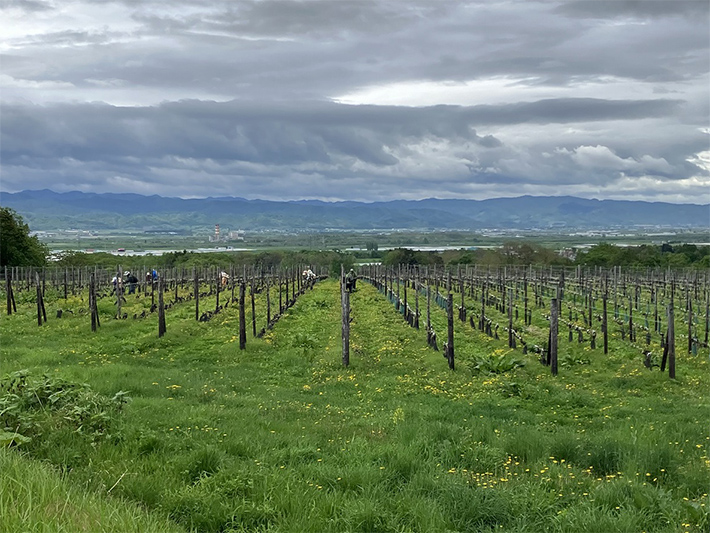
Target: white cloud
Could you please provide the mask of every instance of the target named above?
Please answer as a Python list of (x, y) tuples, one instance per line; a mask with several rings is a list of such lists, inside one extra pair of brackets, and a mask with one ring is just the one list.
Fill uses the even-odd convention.
[(652, 174), (658, 173), (663, 174), (671, 173), (673, 169), (669, 163), (663, 158), (656, 158), (649, 155), (644, 155), (637, 159), (633, 158), (622, 158), (615, 154), (612, 150), (605, 146), (595, 145), (597, 146), (581, 146), (569, 152), (571, 158), (583, 168), (590, 169), (615, 170), (622, 172), (627, 172), (631, 171)]

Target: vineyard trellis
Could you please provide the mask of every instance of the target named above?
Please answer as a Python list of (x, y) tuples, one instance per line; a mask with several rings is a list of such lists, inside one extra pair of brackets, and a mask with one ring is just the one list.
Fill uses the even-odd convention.
[[(710, 322), (710, 278), (708, 270), (635, 269), (631, 268), (497, 267), (468, 265), (451, 268), (403, 265), (395, 267), (368, 265), (360, 266), (360, 278), (376, 287), (414, 329), (420, 329), (420, 297), (426, 298), (425, 327), (428, 345), (438, 351), (439, 345), (432, 320), (432, 302), (446, 317), (446, 338), (442, 350), (450, 368), (455, 369), (454, 314), (461, 325), (499, 341), (504, 331), (508, 348), (533, 353), (556, 374), (564, 346), (557, 341), (566, 329), (568, 343), (588, 343), (591, 350), (597, 350), (597, 333), (603, 334), (602, 353), (608, 354), (610, 327), (642, 357), (645, 367), (657, 368), (675, 378), (677, 346), (683, 346), (692, 357), (708, 349)], [(313, 283), (302, 275), (302, 268), (244, 268), (238, 273), (232, 266), (228, 274), (216, 266), (162, 269), (153, 276), (154, 269), (146, 265), (129, 265), (131, 271), (148, 273), (136, 285), (136, 294), (126, 294), (120, 264), (115, 268), (5, 268), (3, 273), (7, 315), (17, 312), (17, 301), (36, 304), (38, 326), (47, 322), (46, 298), (58, 306), (64, 301), (67, 309), (57, 309), (57, 318), (73, 313), (88, 314), (91, 331), (97, 331), (105, 319), (125, 320), (129, 318), (123, 307), (128, 296), (144, 302), (142, 311), (133, 314), (132, 319), (144, 319), (157, 312), (159, 337), (167, 333), (166, 315), (172, 307), (195, 301), (195, 320), (205, 322), (232, 304), (239, 306), (239, 345), (246, 348), (248, 324), (254, 337), (262, 337)], [(343, 364), (350, 364), (345, 328), (350, 322), (349, 295), (343, 294)], [(116, 312), (107, 316), (105, 304), (100, 312), (98, 302), (114, 299)], [(79, 301), (73, 310), (68, 302), (70, 295)], [(328, 277), (323, 268), (314, 279)]]
[[(677, 337), (685, 341), (688, 355), (697, 356), (701, 350), (708, 349), (710, 297), (708, 270), (639, 269), (615, 267), (611, 269), (573, 267), (493, 267), (477, 265), (445, 269), (414, 265), (391, 267), (380, 265), (366, 265), (361, 268), (361, 278), (374, 286), (391, 302), (409, 324), (418, 329), (420, 312), (418, 306), (413, 310), (408, 302), (408, 288), (427, 297), (426, 327), (428, 344), (438, 350), (431, 319), (430, 303), (432, 299), (446, 314), (447, 336), (443, 354), (454, 369), (453, 330), (453, 295), (458, 292), (459, 301), (458, 312), (459, 321), (464, 325), (468, 316), (470, 327), (500, 341), (499, 328), (507, 332), (507, 346), (512, 349), (522, 348), (522, 354), (534, 351), (555, 375), (558, 371), (560, 324), (568, 329), (568, 342), (573, 342), (575, 332), (579, 345), (588, 341), (591, 350), (597, 350), (597, 331), (601, 331), (603, 354), (609, 354), (609, 323), (614, 324), (622, 342), (626, 342), (641, 354), (645, 367), (668, 369), (669, 377), (675, 378)], [(530, 289), (535, 309), (548, 326), (547, 338), (534, 333)], [(676, 323), (679, 319), (675, 312), (678, 299), (683, 305), (684, 333), (676, 335)], [(612, 301), (613, 317), (608, 316), (608, 303)], [(682, 298), (675, 297), (677, 290), (682, 292)], [(665, 329), (663, 314), (658, 310), (665, 308)], [(544, 312), (549, 300), (549, 313)]]
[[(245, 349), (247, 340), (247, 321), (251, 324), (252, 337), (262, 337), (307, 289), (311, 289), (316, 281), (328, 276), (322, 269), (319, 274), (307, 279), (303, 277), (301, 268), (266, 269), (255, 267), (244, 267), (240, 275), (235, 275), (233, 266), (228, 276), (217, 266), (187, 269), (181, 268), (156, 269), (146, 265), (132, 266), (130, 272), (146, 272), (146, 276), (127, 292), (122, 266), (118, 265), (114, 268), (87, 267), (79, 268), (57, 268), (5, 267), (3, 273), (7, 316), (17, 312), (17, 300), (36, 303), (38, 325), (42, 326), (47, 320), (45, 296), (58, 306), (56, 319), (75, 314), (88, 314), (90, 330), (95, 333), (101, 327), (102, 313), (104, 319), (126, 320), (130, 316), (123, 310), (128, 298), (133, 298), (143, 303), (142, 310), (133, 314), (131, 319), (140, 320), (157, 314), (158, 336), (162, 337), (167, 331), (166, 313), (175, 306), (194, 301), (196, 321), (206, 322), (231, 304), (239, 306), (239, 330), (240, 348)], [(107, 315), (105, 306), (98, 308), (101, 300), (114, 302), (115, 313)], [(263, 309), (257, 307), (257, 295), (265, 294)], [(250, 314), (247, 310), (246, 298), (248, 288), (250, 299)], [(209, 298), (214, 298), (214, 308), (206, 308)], [(229, 297), (220, 300), (220, 293), (232, 293)], [(278, 300), (278, 308), (272, 311), (272, 304)]]

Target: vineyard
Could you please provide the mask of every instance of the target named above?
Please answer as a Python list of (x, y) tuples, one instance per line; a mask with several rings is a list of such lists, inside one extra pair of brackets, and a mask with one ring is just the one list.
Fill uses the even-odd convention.
[[(92, 531), (353, 531), (708, 531), (710, 462), (708, 426), (710, 280), (707, 270), (462, 266), (458, 268), (360, 266), (354, 292), (324, 268), (259, 269), (181, 268), (156, 270), (143, 264), (110, 268), (6, 269), (2, 290), (6, 310), (0, 322), (0, 363), (4, 375), (0, 391), (0, 463), (10, 475), (0, 485), (1, 530)], [(47, 499), (32, 497), (21, 478), (42, 475)], [(128, 271), (138, 273), (138, 281), (129, 282)]]

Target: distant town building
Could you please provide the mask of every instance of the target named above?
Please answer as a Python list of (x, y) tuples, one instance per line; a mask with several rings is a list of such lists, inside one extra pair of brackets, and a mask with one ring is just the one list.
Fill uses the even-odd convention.
[(234, 230), (225, 232), (221, 231), (219, 224), (216, 224), (214, 234), (209, 236), (209, 242), (216, 242), (239, 241), (245, 241), (243, 230)]

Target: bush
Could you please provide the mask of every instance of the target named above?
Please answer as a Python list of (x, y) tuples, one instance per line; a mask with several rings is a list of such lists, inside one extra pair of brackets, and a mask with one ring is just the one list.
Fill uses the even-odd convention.
[(471, 364), (472, 371), (476, 374), (498, 374), (507, 372), (525, 366), (525, 361), (519, 357), (512, 351), (510, 353), (504, 354), (484, 354), (476, 355)]
[(116, 428), (117, 416), (126, 402), (130, 399), (125, 391), (120, 391), (111, 399), (102, 396), (90, 390), (89, 385), (72, 383), (59, 378), (46, 376), (35, 379), (31, 378), (29, 372), (22, 370), (11, 374), (0, 382), (0, 430), (4, 430), (5, 439), (0, 440), (0, 444), (9, 445), (31, 445), (32, 439), (45, 440), (50, 433), (64, 434), (71, 433), (79, 435), (85, 440), (95, 442), (109, 437)]

